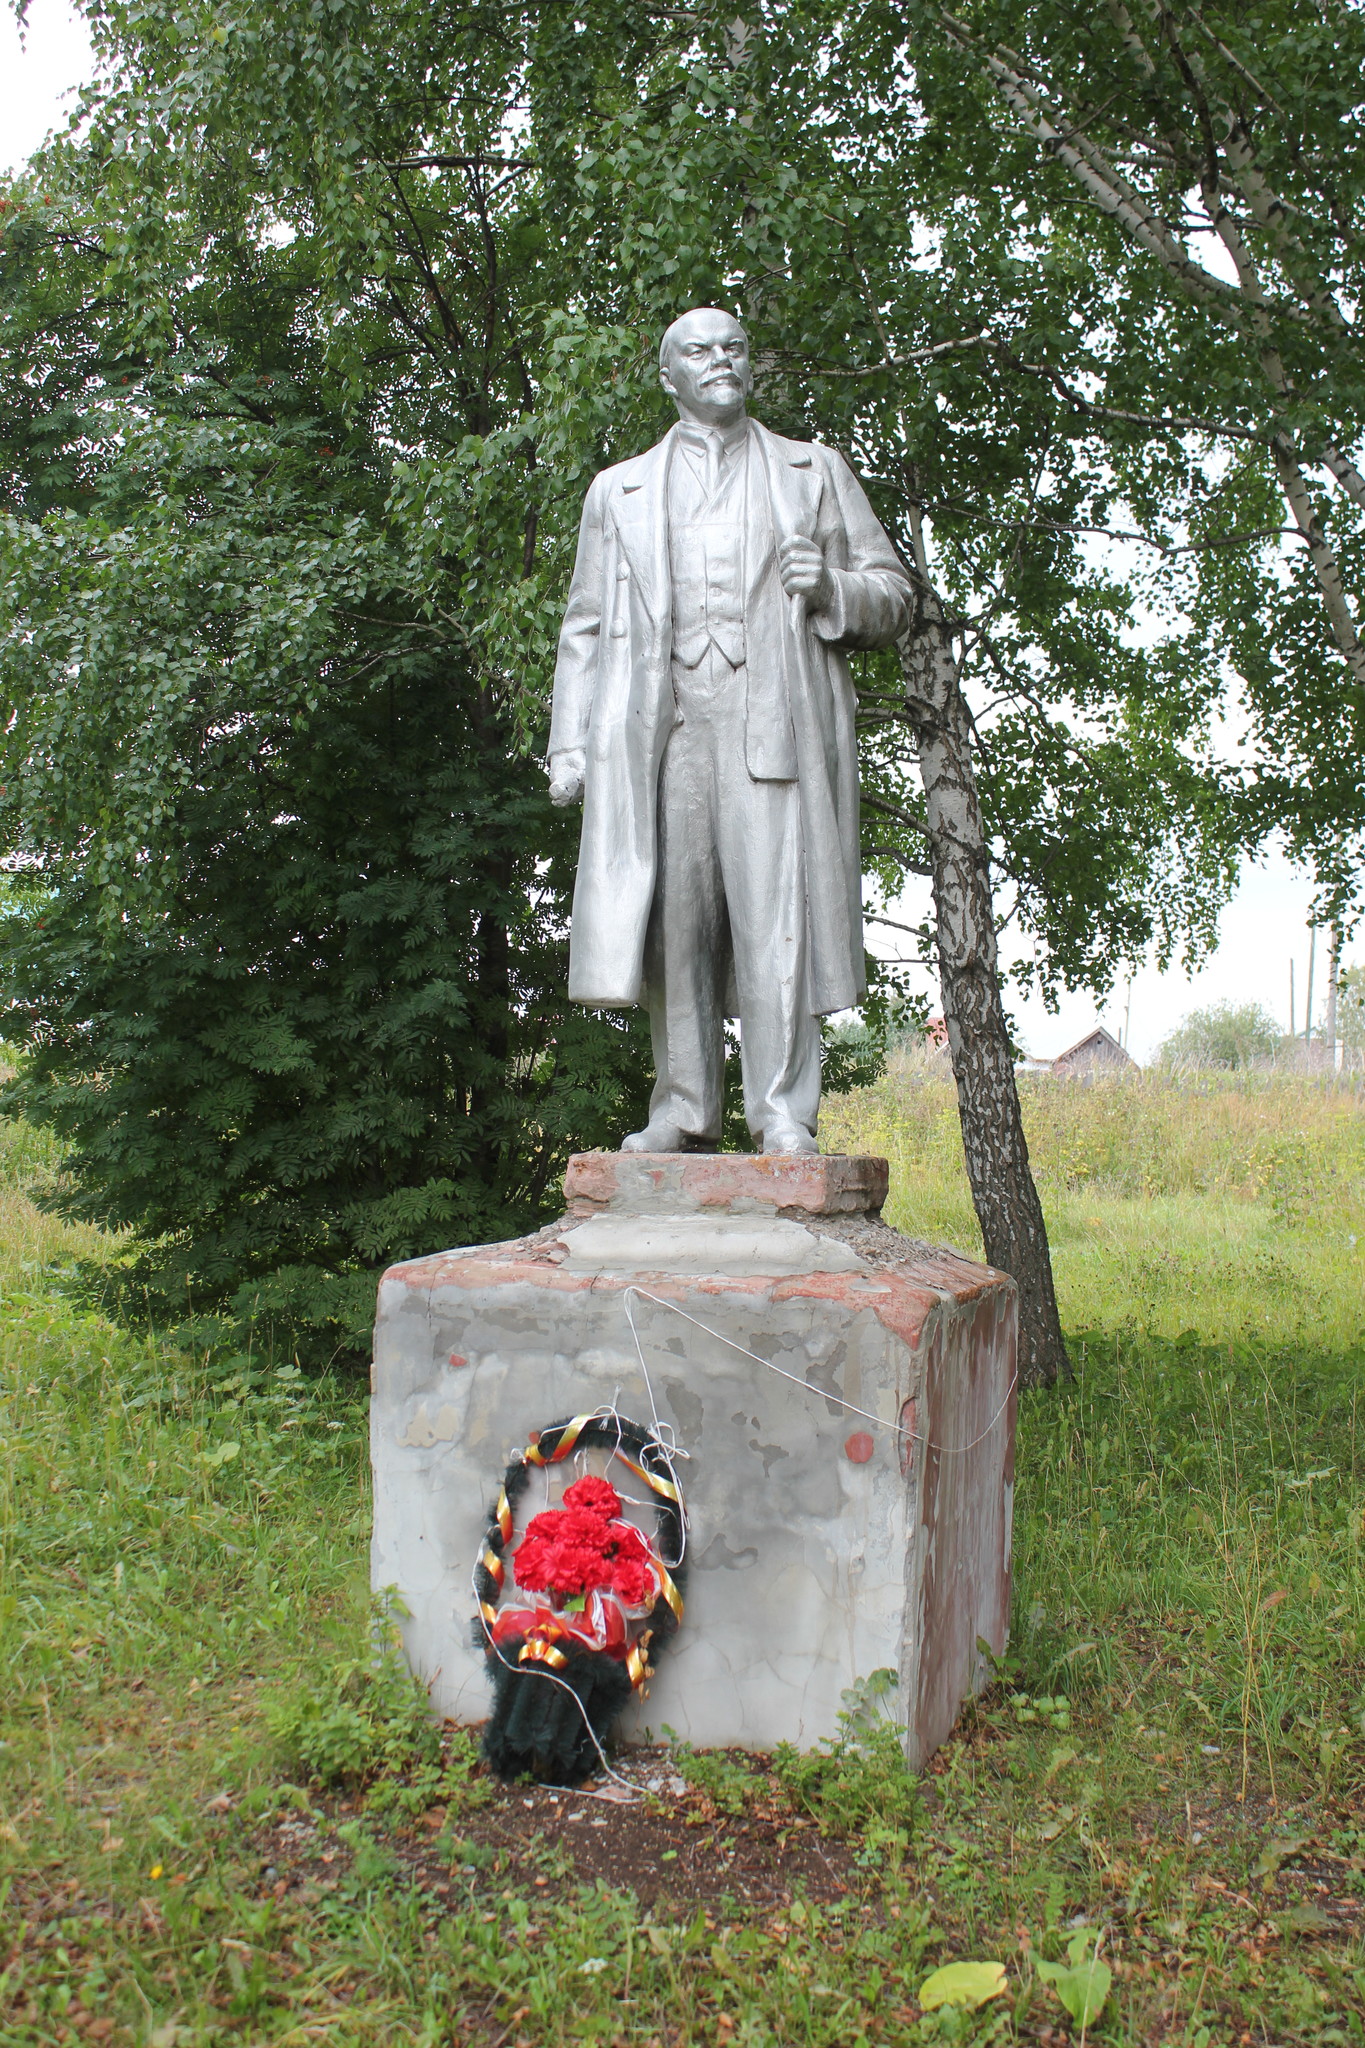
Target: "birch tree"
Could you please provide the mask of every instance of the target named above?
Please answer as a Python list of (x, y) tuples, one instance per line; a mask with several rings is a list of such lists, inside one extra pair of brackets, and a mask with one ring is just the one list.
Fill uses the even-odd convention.
[(1015, 376), (1043, 378), (1069, 413), (1109, 432), (1118, 470), (1152, 517), (1187, 545), (1183, 597), (1203, 629), (1211, 659), (1226, 662), (1238, 680), (1253, 724), (1255, 797), (1263, 828), (1278, 824), (1319, 873), (1326, 907), (1339, 914), (1356, 892), (1365, 810), (1358, 765), (1365, 736), (1365, 476), (1365, 373), (1358, 318), (1365, 278), (1365, 16), (1353, 0), (1172, 0), (1092, 0), (1043, 6), (1020, 0), (953, 6), (910, 0), (898, 20), (907, 53), (904, 117), (950, 130), (959, 174), (996, 180), (1024, 216), (1067, 222), (1091, 269), (1113, 278), (1112, 300), (1079, 376), (1041, 358), (1010, 360)]

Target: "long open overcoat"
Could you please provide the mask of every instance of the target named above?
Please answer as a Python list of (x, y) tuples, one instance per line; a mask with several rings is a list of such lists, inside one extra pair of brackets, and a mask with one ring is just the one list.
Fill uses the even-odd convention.
[[(571, 931), (569, 995), (591, 1007), (629, 1005), (641, 1001), (645, 937), (656, 882), (658, 770), (677, 715), (671, 679), (671, 596), (666, 491), (674, 429), (650, 451), (598, 473), (588, 491), (556, 667), (550, 753), (582, 748), (586, 758), (583, 825)], [(824, 1014), (852, 1006), (865, 991), (854, 695), (845, 650), (888, 646), (908, 624), (911, 592), (907, 575), (851, 470), (836, 450), (784, 439), (751, 421), (769, 496), (775, 548), (751, 565), (744, 618), (749, 646), (780, 647), (786, 704), (775, 707), (784, 733), (788, 712), (802, 817), (813, 1013)], [(819, 542), (835, 587), (831, 602), (817, 615), (783, 597), (775, 547), (797, 535)], [(747, 715), (773, 719), (774, 706), (756, 707), (751, 698)]]

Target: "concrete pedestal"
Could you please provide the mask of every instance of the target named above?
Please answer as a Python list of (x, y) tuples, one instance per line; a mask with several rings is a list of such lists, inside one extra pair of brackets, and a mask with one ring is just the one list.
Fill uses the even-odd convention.
[[(648, 1425), (652, 1401), (675, 1433), (690, 1523), (684, 1626), (622, 1725), (627, 1738), (670, 1727), (694, 1744), (768, 1749), (783, 1739), (805, 1747), (836, 1733), (843, 1690), (880, 1669), (895, 1669), (910, 1761), (917, 1765), (943, 1740), (982, 1675), (978, 1637), (1002, 1652), (1008, 1631), (1017, 1297), (1007, 1276), (894, 1232), (879, 1221), (888, 1168), (874, 1158), (585, 1154), (569, 1162), (566, 1217), (525, 1240), (442, 1253), (391, 1268), (380, 1285), (373, 1379), (374, 1585), (402, 1594), (408, 1654), (443, 1716), (471, 1722), (486, 1716), (490, 1689), (471, 1636), (472, 1572), (504, 1467), (535, 1430), (614, 1400), (621, 1413)], [(557, 1504), (570, 1464), (535, 1482), (526, 1512)]]

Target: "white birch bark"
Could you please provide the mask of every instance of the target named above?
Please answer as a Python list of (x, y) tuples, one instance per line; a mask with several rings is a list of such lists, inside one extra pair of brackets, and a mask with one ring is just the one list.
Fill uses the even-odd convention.
[(960, 689), (958, 652), (938, 598), (925, 580), (920, 580), (916, 619), (898, 647), (905, 679), (907, 709), (921, 768), (931, 855), (940, 979), (968, 1175), (988, 1263), (1012, 1275), (1019, 1289), (1019, 1374), (1023, 1386), (1048, 1384), (1071, 1373), (1057, 1307), (1045, 1222), (1030, 1164), (1000, 991), (987, 842), (975, 783), (970, 714)]

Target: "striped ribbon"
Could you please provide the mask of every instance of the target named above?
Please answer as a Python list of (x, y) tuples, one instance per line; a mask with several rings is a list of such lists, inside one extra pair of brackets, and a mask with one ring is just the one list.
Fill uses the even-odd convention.
[(595, 1419), (590, 1413), (573, 1417), (564, 1427), (555, 1448), (548, 1456), (541, 1451), (539, 1438), (528, 1444), (523, 1455), (526, 1463), (543, 1467), (559, 1462), (570, 1455), (584, 1428)]
[[(583, 1414), (574, 1417), (566, 1424), (553, 1451), (547, 1454), (542, 1451), (539, 1438), (528, 1444), (523, 1454), (525, 1462), (540, 1467), (547, 1467), (563, 1460), (571, 1454), (585, 1427), (599, 1418), (592, 1414)], [(658, 1495), (677, 1505), (681, 1504), (680, 1491), (673, 1482), (637, 1462), (618, 1446), (611, 1453)], [(499, 1502), (500, 1519), (505, 1494)]]
[(683, 1613), (683, 1602), (678, 1589), (667, 1569), (659, 1559), (655, 1561), (660, 1580), (660, 1591), (680, 1624)]
[(679, 1489), (669, 1480), (652, 1472), (648, 1468), (632, 1459), (622, 1450), (618, 1450), (613, 1454), (639, 1477), (658, 1495), (680, 1506), (681, 1500)]

